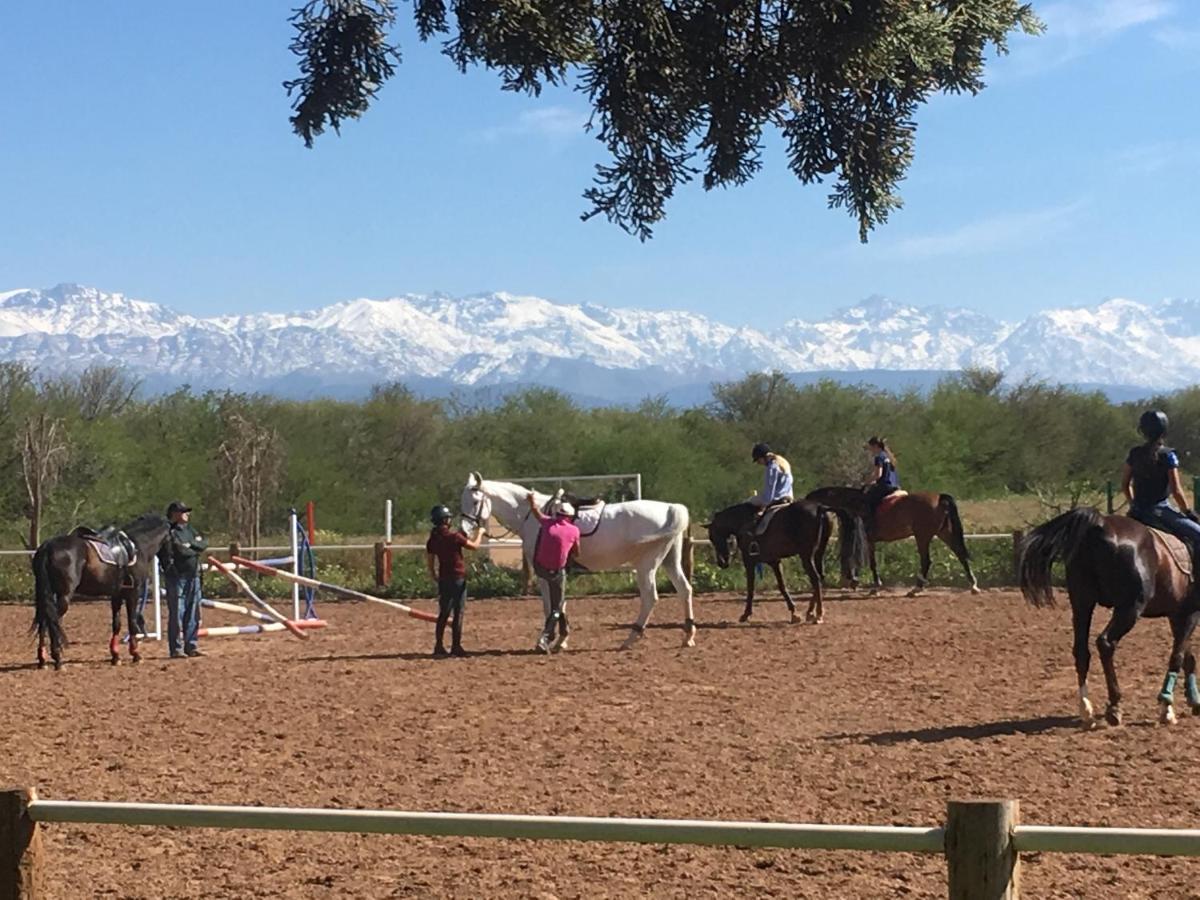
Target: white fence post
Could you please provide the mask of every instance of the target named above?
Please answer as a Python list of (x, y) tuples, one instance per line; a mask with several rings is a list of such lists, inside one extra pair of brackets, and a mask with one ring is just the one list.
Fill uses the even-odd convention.
[[(293, 575), (301, 575), (300, 567), (298, 529), (298, 519), (296, 511), (292, 510), (289, 515), (290, 537)], [(300, 585), (293, 581), (292, 588), (293, 610), (293, 620), (298, 621), (302, 618), (300, 604)]]

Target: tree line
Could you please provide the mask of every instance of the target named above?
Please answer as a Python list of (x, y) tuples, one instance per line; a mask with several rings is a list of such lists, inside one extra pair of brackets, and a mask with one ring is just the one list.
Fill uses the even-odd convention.
[(584, 408), (552, 389), (527, 389), (491, 404), (422, 398), (400, 384), (377, 385), (363, 401), (284, 399), (240, 392), (179, 390), (153, 397), (141, 396), (137, 380), (119, 368), (97, 366), (73, 375), (44, 376), (21, 364), (3, 362), (0, 366), (0, 545), (29, 546), (77, 524), (120, 522), (179, 497), (198, 507), (198, 522), (246, 543), (257, 542), (260, 529), (277, 530), (288, 508), (313, 500), (321, 528), (348, 534), (379, 533), (383, 498), (395, 500), (397, 530), (419, 529), (430, 506), (440, 501), (455, 506), (467, 473), (477, 469), (486, 476), (642, 472), (644, 496), (686, 503), (697, 520), (752, 493), (762, 472), (749, 461), (750, 444), (764, 440), (792, 461), (799, 494), (819, 485), (861, 482), (867, 475), (866, 437), (883, 435), (896, 452), (905, 487), (945, 491), (969, 499), (1069, 489), (1080, 495), (1115, 478), (1135, 436), (1136, 415), (1149, 404), (1161, 407), (1173, 418), (1170, 439), (1187, 467), (1200, 445), (1200, 386), (1130, 405), (1110, 402), (1103, 394), (1032, 381), (1008, 385), (1001, 373), (973, 369), (945, 379), (934, 390), (894, 392), (827, 381), (800, 387), (776, 372), (713, 385), (708, 403), (683, 410), (653, 397), (634, 407)]

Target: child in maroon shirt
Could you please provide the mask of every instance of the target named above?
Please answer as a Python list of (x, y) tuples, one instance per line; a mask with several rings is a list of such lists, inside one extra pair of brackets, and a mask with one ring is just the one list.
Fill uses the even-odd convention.
[[(461, 644), (463, 619), (466, 599), (466, 569), (462, 549), (479, 549), (482, 527), (470, 539), (462, 531), (451, 531), (450, 524), (452, 514), (446, 506), (436, 506), (431, 511), (430, 516), (433, 527), (426, 545), (428, 573), (438, 586), (439, 607), (433, 656), (441, 658), (451, 655), (460, 657), (467, 655)], [(449, 655), (444, 646), (444, 631), (452, 612), (452, 648)]]

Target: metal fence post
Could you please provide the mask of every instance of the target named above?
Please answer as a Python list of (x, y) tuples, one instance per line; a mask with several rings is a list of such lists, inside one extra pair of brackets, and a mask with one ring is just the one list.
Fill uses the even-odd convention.
[(971, 801), (950, 801), (948, 805), (945, 844), (948, 868), (950, 900), (1019, 900), (1020, 865), (1013, 839), (1014, 830), (1019, 823), (1019, 802), (1011, 800), (975, 800)]

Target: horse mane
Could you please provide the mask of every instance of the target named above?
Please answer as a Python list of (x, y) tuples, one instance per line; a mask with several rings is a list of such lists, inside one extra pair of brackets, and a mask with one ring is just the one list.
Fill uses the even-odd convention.
[(123, 527), (123, 531), (132, 539), (154, 531), (159, 528), (169, 526), (168, 521), (162, 515), (152, 512), (148, 512), (139, 516)]

